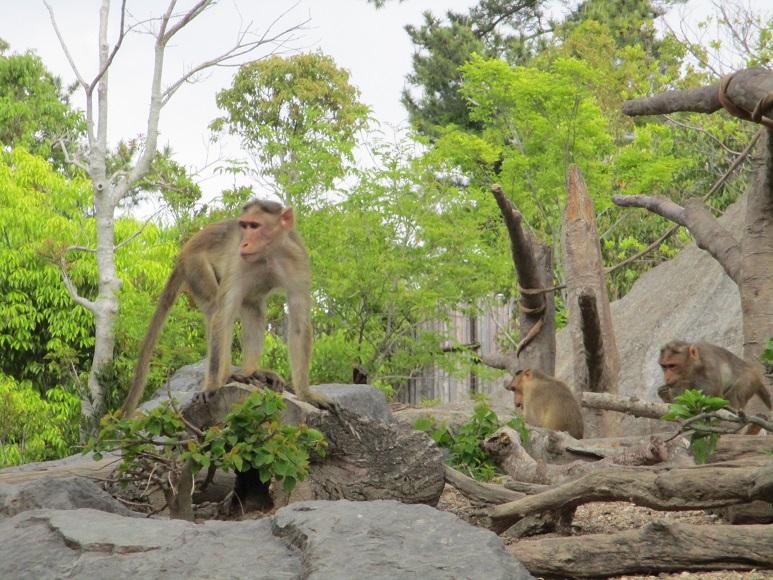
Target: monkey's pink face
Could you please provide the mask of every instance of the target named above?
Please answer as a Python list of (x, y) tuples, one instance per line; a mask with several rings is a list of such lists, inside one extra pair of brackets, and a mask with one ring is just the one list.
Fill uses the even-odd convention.
[(665, 352), (660, 356), (659, 363), (663, 372), (665, 383), (670, 385), (682, 380), (685, 378), (685, 368), (688, 362), (685, 356), (677, 353)]
[(293, 225), (293, 216), (291, 208), (286, 208), (277, 216), (262, 212), (253, 212), (242, 215), (238, 221), (241, 233), (240, 250), (240, 255), (245, 261), (254, 262), (266, 257), (276, 248)]

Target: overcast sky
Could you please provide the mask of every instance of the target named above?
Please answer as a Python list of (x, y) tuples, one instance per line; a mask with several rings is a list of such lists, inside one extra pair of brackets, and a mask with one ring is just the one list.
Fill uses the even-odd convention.
[[(477, 0), (408, 0), (402, 3), (393, 0), (378, 11), (365, 0), (223, 0), (218, 5), (200, 17), (178, 36), (166, 59), (165, 82), (172, 82), (187, 68), (215, 55), (231, 45), (238, 31), (250, 23), (253, 30), (260, 32), (284, 13), (274, 30), (311, 20), (292, 45), (299, 50), (320, 50), (332, 56), (340, 66), (350, 71), (352, 83), (360, 89), (363, 102), (370, 106), (376, 119), (387, 125), (404, 125), (407, 116), (400, 102), (405, 76), (411, 69), (412, 46), (404, 29), (405, 23), (421, 24), (423, 11), (465, 10)], [(192, 169), (200, 168), (223, 154), (235, 155), (234, 147), (222, 152), (209, 144), (208, 123), (219, 114), (214, 98), (217, 91), (229, 85), (234, 69), (220, 69), (208, 74), (196, 84), (183, 86), (162, 111), (160, 145), (170, 145), (177, 160)], [(124, 43), (110, 72), (109, 139), (112, 144), (144, 133), (147, 119), (148, 90), (152, 65), (152, 37), (133, 33)], [(50, 70), (69, 83), (76, 79), (59, 44), (42, 0), (0, 0), (0, 37), (10, 43), (12, 52), (34, 49)], [(83, 77), (91, 81), (96, 72), (99, 0), (50, 0), (60, 30)], [(128, 0), (127, 4), (136, 20), (157, 16), (167, 3), (159, 0)], [(206, 197), (210, 198), (231, 182), (221, 177), (202, 182)], [(75, 105), (83, 107), (82, 91), (77, 91)], [(112, 7), (112, 15), (117, 16), (121, 3), (116, 1)], [(690, 5), (706, 5), (710, 0), (691, 0)], [(189, 6), (191, 1), (180, 1), (181, 7)]]
[[(274, 30), (310, 20), (292, 46), (301, 50), (321, 50), (350, 72), (352, 84), (359, 88), (363, 102), (372, 108), (375, 118), (386, 124), (398, 125), (406, 123), (407, 116), (399, 100), (405, 76), (411, 69), (412, 46), (403, 27), (408, 23), (421, 23), (423, 10), (438, 8), (460, 10), (474, 4), (476, 0), (409, 0), (403, 3), (391, 2), (378, 11), (365, 0), (302, 0), (296, 3), (285, 0), (224, 0), (179, 34), (166, 60), (165, 80), (170, 83), (185, 69), (220, 52), (233, 42), (238, 31), (249, 23), (259, 32), (284, 13)], [(183, 86), (162, 110), (160, 145), (171, 145), (178, 161), (192, 168), (202, 167), (222, 153), (209, 144), (207, 124), (219, 114), (214, 99), (217, 91), (230, 85), (234, 69), (218, 69), (193, 85)], [(110, 72), (109, 137), (111, 144), (144, 133), (147, 120), (148, 89), (152, 67), (152, 37), (135, 33), (125, 41)], [(0, 0), (0, 37), (8, 41), (14, 53), (32, 49), (41, 57), (48, 68), (68, 83), (76, 79), (59, 44), (42, 0)], [(99, 0), (50, 0), (60, 30), (83, 77), (90, 80), (96, 74)], [(147, 0), (128, 0), (127, 5), (138, 20), (160, 13), (166, 2)], [(201, 184), (208, 197), (216, 194), (231, 181), (214, 177)], [(111, 15), (117, 16), (121, 2), (113, 2)], [(76, 93), (76, 105), (83, 107), (82, 90)], [(192, 2), (180, 2), (181, 7)]]

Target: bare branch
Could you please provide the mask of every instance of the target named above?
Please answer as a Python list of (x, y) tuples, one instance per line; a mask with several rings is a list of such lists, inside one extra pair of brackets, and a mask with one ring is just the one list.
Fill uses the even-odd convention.
[(165, 210), (167, 206), (163, 206), (145, 220), (142, 226), (138, 230), (122, 241), (118, 244), (114, 246), (114, 250), (117, 251), (125, 245), (141, 234), (150, 222), (158, 215)]
[(84, 89), (88, 90), (89, 85), (81, 75), (58, 26), (53, 9), (47, 0), (42, 0), (48, 11), (52, 25), (52, 26), (59, 41), (60, 45), (71, 68), (75, 76), (79, 83)]
[(277, 22), (297, 6), (297, 3), (284, 12), (272, 22), (258, 39), (251, 41), (244, 41), (250, 31), (249, 27), (240, 33), (235, 44), (228, 50), (213, 58), (196, 65), (178, 79), (169, 85), (162, 93), (162, 107), (167, 103), (179, 88), (197, 74), (206, 69), (218, 66), (237, 66), (241, 63), (232, 63), (237, 59), (267, 44), (279, 44), (280, 47), (293, 38), (288, 38), (289, 34), (295, 31), (302, 30), (304, 26), (310, 22), (310, 17), (298, 24), (288, 27), (271, 36), (267, 36)]
[(671, 221), (683, 226), (687, 226), (684, 215), (684, 208), (672, 201), (667, 199), (643, 195), (629, 195), (627, 196), (617, 195), (613, 197), (613, 202), (620, 207), (636, 207), (646, 209)]
[(79, 295), (77, 289), (69, 277), (66, 270), (66, 263), (63, 257), (60, 261), (60, 270), (65, 288), (73, 301), (82, 306), (93, 313), (96, 313), (96, 304)]

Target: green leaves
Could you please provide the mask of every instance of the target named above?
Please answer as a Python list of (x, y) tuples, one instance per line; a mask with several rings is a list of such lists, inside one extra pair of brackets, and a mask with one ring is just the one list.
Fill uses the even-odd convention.
[(669, 412), (661, 418), (670, 421), (687, 421), (685, 428), (691, 429), (690, 448), (697, 464), (704, 464), (716, 447), (720, 434), (711, 429), (721, 421), (715, 416), (703, 416), (728, 406), (728, 401), (722, 398), (707, 396), (702, 391), (695, 389), (690, 389), (677, 396), (669, 406)]
[[(431, 416), (420, 417), (414, 424), (415, 429), (428, 433), (439, 446), (449, 450), (448, 463), (453, 466), (464, 471), (479, 480), (487, 481), (492, 479), (497, 473), (496, 466), (486, 453), (480, 448), (480, 442), (495, 432), (501, 425), (497, 416), (483, 399), (475, 405), (472, 416), (454, 434), (450, 431), (446, 423), (439, 423)], [(520, 432), (523, 440), (525, 426), (521, 422)], [(515, 418), (507, 423), (510, 427)]]
[(333, 59), (320, 53), (307, 53), (285, 58), (276, 55), (244, 65), (235, 76), (231, 88), (220, 91), (216, 98), (217, 106), (226, 113), (212, 122), (209, 127), (216, 132), (224, 130), (241, 138), (243, 147), (249, 152), (255, 164), (254, 170), (259, 175), (270, 180), (287, 205), (303, 208), (314, 206), (317, 196), (333, 187), (334, 180), (344, 175), (347, 163), (353, 160), (352, 153), (358, 133), (365, 128), (369, 109), (360, 103), (358, 90), (350, 84), (348, 72), (337, 67)]
[(99, 454), (116, 449), (121, 449), (123, 461), (119, 470), (129, 478), (157, 470), (177, 472), (185, 461), (192, 460), (194, 474), (211, 466), (228, 471), (258, 470), (264, 483), (274, 478), (282, 482), (288, 492), (308, 474), (310, 453), (323, 458), (327, 444), (320, 432), (305, 425), (297, 426), (281, 424), (281, 415), (284, 405), (281, 395), (267, 390), (258, 390), (227, 414), (224, 425), (212, 427), (199, 436), (186, 431), (186, 425), (168, 403), (160, 405), (147, 413), (137, 413), (132, 419), (125, 419), (115, 414), (108, 414), (103, 418), (99, 437), (90, 443), (90, 448)]

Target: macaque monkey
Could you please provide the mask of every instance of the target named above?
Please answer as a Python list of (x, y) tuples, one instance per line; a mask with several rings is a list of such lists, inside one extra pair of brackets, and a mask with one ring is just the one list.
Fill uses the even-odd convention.
[(571, 390), (566, 384), (535, 369), (518, 370), (512, 380), (505, 388), (513, 391), (515, 408), (523, 406), (523, 416), (526, 423), (555, 430), (567, 432), (576, 439), (581, 439), (583, 435), (583, 421), (580, 405)]
[[(162, 326), (179, 293), (187, 289), (204, 315), (208, 331), (207, 372), (202, 391), (196, 395), (195, 400), (207, 400), (226, 380), (230, 373), (232, 333), (236, 319), (241, 320), (243, 353), (241, 372), (244, 376), (256, 373), (262, 351), (266, 322), (266, 300), (271, 291), (282, 289), (286, 290), (289, 316), (288, 346), (293, 388), (299, 397), (306, 401), (328, 404), (327, 399), (309, 391), (309, 371), (311, 358), (312, 332), (310, 317), (310, 264), (304, 245), (294, 228), (294, 210), (272, 201), (254, 200), (245, 205), (239, 219), (228, 219), (208, 225), (185, 243), (161, 296), (141, 347), (131, 387), (123, 408), (123, 415), (128, 416), (136, 409), (145, 387), (150, 359)], [(266, 374), (276, 376), (270, 371), (262, 371)]]
[(705, 342), (688, 343), (681, 341), (672, 341), (661, 348), (659, 363), (663, 371), (665, 384), (658, 388), (658, 394), (663, 401), (670, 403), (677, 396), (688, 389), (698, 389), (711, 396), (717, 396), (727, 399), (732, 407), (741, 411), (754, 395), (759, 396), (767, 407), (771, 409), (771, 397), (760, 373), (748, 362), (743, 360), (724, 348)]

